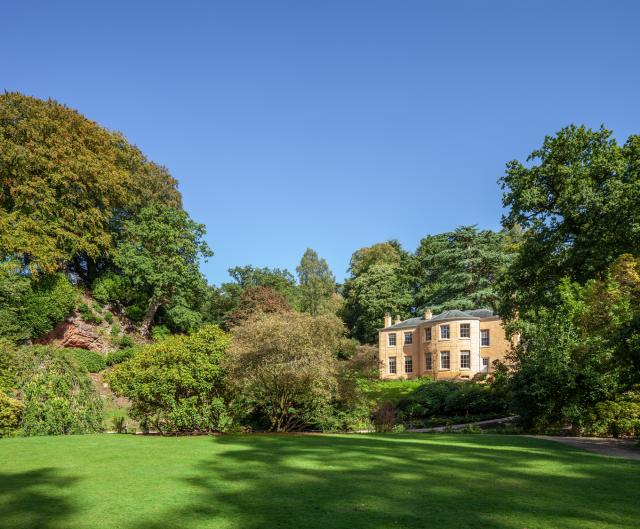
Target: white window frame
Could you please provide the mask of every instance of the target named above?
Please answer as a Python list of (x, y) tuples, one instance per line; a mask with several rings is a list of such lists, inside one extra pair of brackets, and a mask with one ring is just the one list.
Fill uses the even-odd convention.
[(404, 345), (412, 345), (413, 341), (412, 342), (413, 334), (412, 332), (404, 332)]
[[(397, 374), (397, 357), (393, 356), (394, 357), (389, 357), (388, 360), (387, 366), (388, 374)], [(392, 366), (393, 364), (393, 368), (392, 370)]]
[[(397, 343), (396, 333), (389, 333), (388, 336), (388, 346), (392, 347), (396, 347)], [(393, 343), (391, 343), (392, 339), (393, 337)]]
[[(450, 326), (451, 325), (448, 324), (444, 325), (440, 325), (440, 339), (443, 340), (449, 340), (451, 336)], [(445, 338), (443, 335), (446, 328), (446, 332), (447, 336)]]
[[(467, 370), (471, 368), (471, 352), (468, 350), (461, 350), (460, 353), (460, 367), (461, 371), (463, 369)], [(463, 354), (466, 358), (466, 361), (467, 365), (463, 367)]]
[[(471, 335), (471, 325), (468, 323), (460, 323), (459, 334), (460, 332), (459, 337), (463, 339), (470, 339)], [(467, 335), (463, 337), (463, 326), (467, 331)]]
[[(490, 345), (490, 330), (488, 329), (481, 329), (480, 332), (480, 343), (481, 347), (489, 347)], [(485, 333), (486, 335), (486, 343), (484, 343), (485, 337)]]
[[(404, 361), (404, 365), (405, 373), (408, 374), (412, 374), (413, 372), (413, 357), (411, 356), (405, 356)], [(408, 362), (410, 364), (410, 368), (408, 371), (407, 366)]]
[[(450, 370), (451, 362), (451, 358), (450, 351), (441, 351), (440, 354), (440, 370)], [(447, 363), (447, 367), (443, 367), (443, 360), (445, 353), (446, 355)]]

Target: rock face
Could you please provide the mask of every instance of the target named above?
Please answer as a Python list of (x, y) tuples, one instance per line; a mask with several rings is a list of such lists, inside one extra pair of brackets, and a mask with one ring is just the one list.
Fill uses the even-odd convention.
[(60, 324), (52, 331), (36, 342), (43, 344), (49, 344), (64, 348), (75, 348), (84, 349), (101, 352), (105, 352), (109, 350), (109, 345), (97, 331), (96, 327), (83, 321), (79, 315), (72, 315), (64, 322)]

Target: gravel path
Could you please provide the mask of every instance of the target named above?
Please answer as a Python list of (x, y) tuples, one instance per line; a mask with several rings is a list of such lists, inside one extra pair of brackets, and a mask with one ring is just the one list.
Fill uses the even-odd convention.
[(596, 453), (613, 457), (632, 459), (640, 461), (640, 451), (635, 440), (607, 438), (581, 437), (557, 436), (533, 435), (531, 437), (559, 442), (567, 445), (584, 449)]

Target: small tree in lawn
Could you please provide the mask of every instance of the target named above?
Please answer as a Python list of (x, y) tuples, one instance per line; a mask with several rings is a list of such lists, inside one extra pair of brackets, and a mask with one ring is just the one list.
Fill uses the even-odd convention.
[(130, 412), (131, 417), (161, 432), (194, 431), (216, 431), (224, 429), (231, 423), (225, 409), (222, 359), (228, 344), (228, 336), (216, 326), (207, 325), (191, 335), (173, 335), (137, 351), (131, 359), (118, 365), (108, 376), (108, 380), (115, 394), (131, 399), (132, 405)]
[(142, 210), (137, 220), (124, 223), (124, 239), (118, 246), (114, 261), (134, 287), (147, 293), (149, 297), (148, 305), (141, 327), (142, 333), (148, 335), (156, 313), (161, 306), (166, 306), (179, 297), (183, 297), (193, 288), (202, 284), (203, 279), (199, 269), (199, 258), (213, 255), (203, 238), (206, 232), (204, 225), (194, 222), (185, 211), (160, 204), (155, 204)]
[(246, 407), (267, 418), (272, 431), (293, 431), (319, 424), (331, 411), (331, 405), (338, 393), (338, 376), (337, 363), (334, 354), (344, 336), (344, 326), (337, 317), (329, 315), (313, 317), (309, 315), (292, 312), (287, 314), (264, 314), (235, 328), (229, 353), (229, 383), (234, 388), (239, 400), (243, 401)]

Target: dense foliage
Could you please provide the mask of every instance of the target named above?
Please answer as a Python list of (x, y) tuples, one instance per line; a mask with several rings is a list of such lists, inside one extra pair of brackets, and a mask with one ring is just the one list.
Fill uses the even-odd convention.
[(235, 329), (229, 353), (229, 382), (243, 408), (250, 415), (265, 419), (267, 429), (274, 431), (291, 431), (312, 427), (321, 428), (333, 413), (332, 405), (339, 397), (338, 365), (335, 354), (344, 338), (344, 325), (333, 315), (314, 316), (296, 313), (284, 316), (275, 314), (261, 316)]
[(197, 431), (206, 432), (223, 430), (231, 424), (226, 409), (224, 396), (222, 360), (228, 344), (228, 336), (216, 326), (208, 325), (189, 335), (170, 336), (158, 342), (139, 349), (129, 360), (116, 366), (108, 376), (109, 383), (116, 394), (129, 398), (132, 404), (129, 414), (141, 423), (143, 428), (166, 432)]
[(3, 408), (0, 415), (6, 417), (7, 411), (12, 409), (21, 413), (16, 425), (22, 435), (52, 435), (90, 433), (100, 431), (102, 423), (102, 402), (84, 368), (79, 367), (74, 359), (66, 351), (41, 346), (13, 348), (6, 343), (0, 344), (0, 354), (2, 358), (0, 365), (3, 397), (0, 404)]

